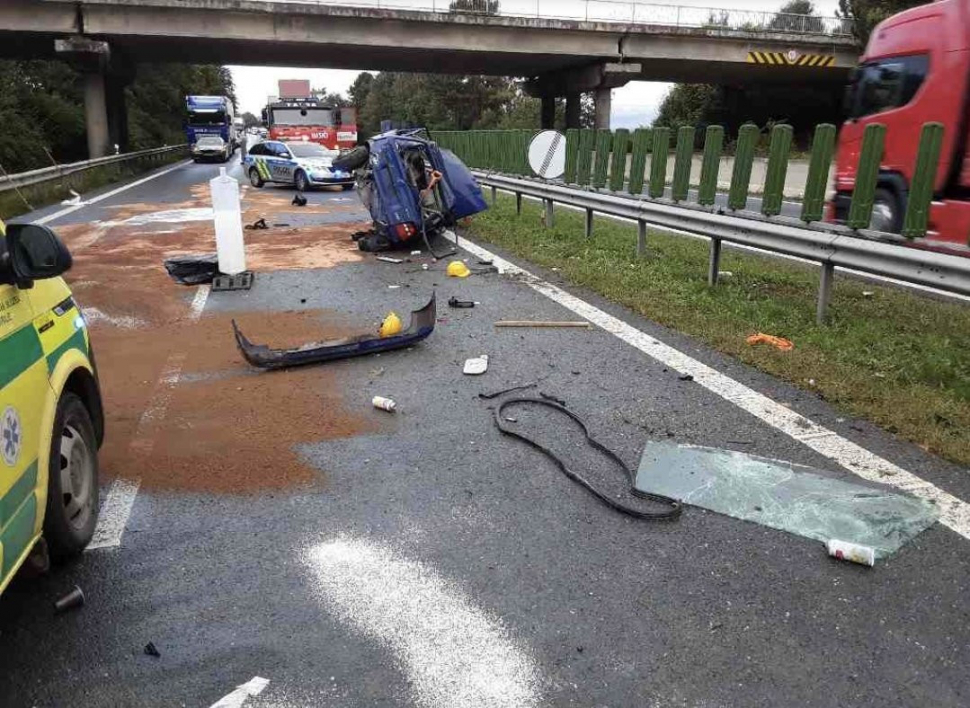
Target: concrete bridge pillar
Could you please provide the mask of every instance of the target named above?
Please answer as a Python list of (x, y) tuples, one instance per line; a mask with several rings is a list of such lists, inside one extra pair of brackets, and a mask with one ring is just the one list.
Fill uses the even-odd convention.
[(107, 43), (86, 38), (82, 36), (76, 36), (66, 39), (55, 40), (55, 50), (83, 74), (85, 114), (89, 158), (101, 157), (109, 153), (110, 139), (108, 113), (108, 92), (106, 86), (106, 77), (110, 53)]
[(581, 103), (582, 93), (570, 93), (566, 96), (565, 119), (567, 129), (579, 129), (581, 126)]
[(595, 90), (595, 129), (610, 129), (611, 104), (612, 94), (612, 88), (608, 87), (600, 87)]
[(544, 95), (541, 98), (541, 128), (545, 130), (555, 128), (556, 101), (556, 96)]

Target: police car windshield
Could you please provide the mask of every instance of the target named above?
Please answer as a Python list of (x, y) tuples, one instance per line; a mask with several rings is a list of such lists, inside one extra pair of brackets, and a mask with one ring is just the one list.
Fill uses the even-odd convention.
[(319, 144), (306, 142), (308, 143), (287, 143), (286, 145), (295, 157), (299, 158), (330, 157), (332, 153)]

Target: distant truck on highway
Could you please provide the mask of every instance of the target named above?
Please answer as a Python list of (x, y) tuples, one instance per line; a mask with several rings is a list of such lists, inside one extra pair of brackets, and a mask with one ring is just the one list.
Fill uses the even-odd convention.
[(212, 96), (190, 95), (186, 97), (187, 118), (186, 123), (186, 135), (188, 144), (193, 150), (201, 137), (207, 137), (205, 143), (212, 144), (215, 138), (219, 138), (224, 144), (224, 152), (231, 155), (239, 145), (238, 127), (234, 119), (234, 107), (232, 102), (227, 96)]
[(931, 120), (944, 124), (944, 135), (926, 244), (970, 256), (970, 0), (942, 0), (891, 16), (875, 28), (846, 96), (847, 119), (839, 135), (835, 181), (836, 193), (830, 207), (830, 218), (841, 223), (847, 218), (864, 129), (873, 122), (886, 125), (886, 140), (870, 228), (899, 234), (903, 224), (922, 126)]

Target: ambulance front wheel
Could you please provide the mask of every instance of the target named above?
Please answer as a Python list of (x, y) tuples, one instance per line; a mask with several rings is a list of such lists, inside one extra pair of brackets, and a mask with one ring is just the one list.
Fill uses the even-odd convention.
[(249, 176), (250, 182), (253, 187), (259, 188), (263, 187), (265, 183), (259, 174), (256, 168), (251, 168), (249, 171)]
[(81, 399), (71, 392), (64, 392), (58, 404), (53, 430), (48, 472), (48, 494), (44, 524), (44, 534), (53, 560), (64, 560), (82, 552), (93, 536), (97, 522), (99, 507), (99, 486), (98, 443), (90, 414)]

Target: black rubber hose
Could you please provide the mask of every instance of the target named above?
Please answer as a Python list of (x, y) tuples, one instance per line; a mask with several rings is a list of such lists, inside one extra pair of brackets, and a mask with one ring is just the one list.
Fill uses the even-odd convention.
[[(576, 414), (561, 405), (548, 400), (532, 398), (511, 398), (502, 402), (494, 412), (495, 424), (501, 433), (521, 440), (541, 452), (555, 463), (566, 476), (584, 488), (606, 505), (616, 511), (642, 520), (659, 521), (673, 521), (682, 514), (682, 504), (671, 497), (641, 491), (635, 488), (635, 473), (612, 451), (592, 437), (585, 422)], [(620, 503), (594, 487), (590, 482), (580, 475), (568, 469), (563, 461), (553, 452), (534, 440), (505, 426), (503, 411), (508, 407), (515, 404), (533, 404), (551, 408), (569, 417), (581, 427), (589, 444), (609, 458), (625, 472), (632, 494), (637, 497), (670, 506), (670, 510), (659, 512), (643, 511)]]

